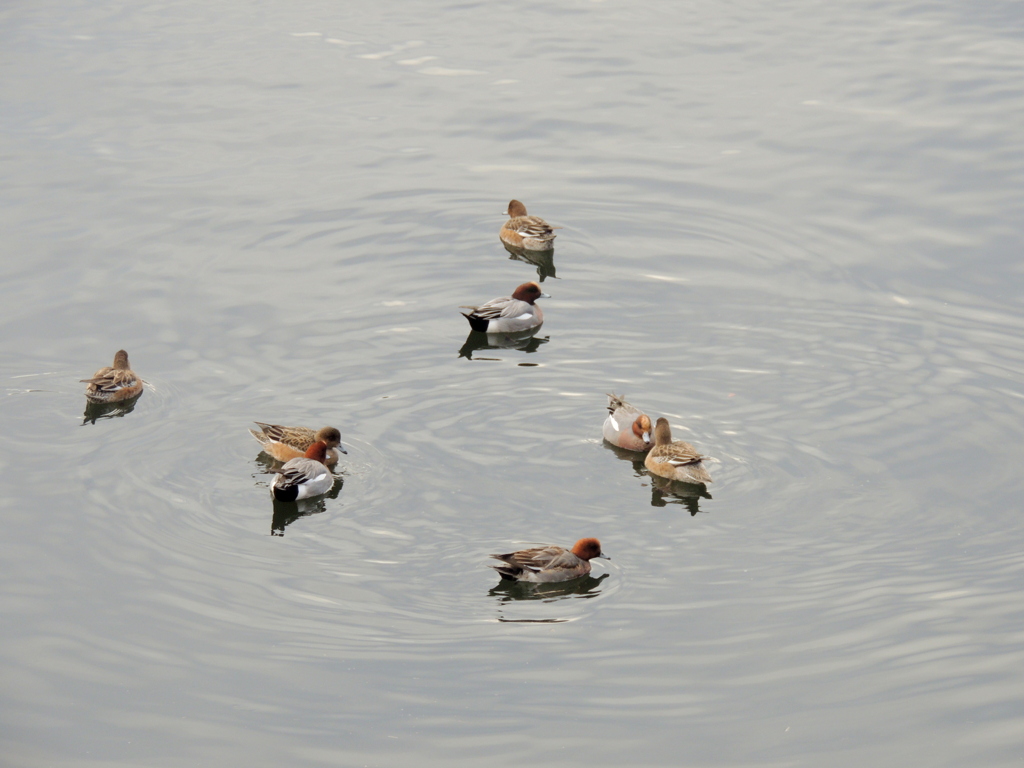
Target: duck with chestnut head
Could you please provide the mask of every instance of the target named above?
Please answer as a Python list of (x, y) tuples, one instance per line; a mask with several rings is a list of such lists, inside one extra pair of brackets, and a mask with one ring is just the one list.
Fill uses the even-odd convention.
[(494, 554), (490, 556), (504, 563), (492, 566), (504, 580), (545, 583), (566, 581), (588, 575), (591, 571), (590, 560), (596, 558), (611, 559), (602, 552), (600, 541), (595, 538), (581, 538), (569, 550), (559, 546), (544, 546), (527, 549), (505, 554)]
[(471, 309), (470, 313), (462, 313), (468, 320), (473, 330), (488, 333), (515, 333), (538, 327), (543, 323), (543, 311), (535, 303), (538, 298), (551, 298), (543, 292), (536, 282), (526, 282), (517, 287), (510, 297), (498, 297), (478, 306), (464, 306), (460, 308)]
[(279, 501), (290, 502), (321, 495), (329, 492), (333, 487), (335, 479), (325, 462), (328, 449), (326, 442), (318, 441), (310, 446), (303, 457), (291, 459), (280, 468), (271, 470), (275, 475), (270, 487), (273, 497)]
[(609, 393), (608, 410), (609, 414), (603, 425), (603, 437), (611, 444), (624, 449), (641, 453), (649, 450), (653, 447), (651, 418), (630, 404), (622, 397)]

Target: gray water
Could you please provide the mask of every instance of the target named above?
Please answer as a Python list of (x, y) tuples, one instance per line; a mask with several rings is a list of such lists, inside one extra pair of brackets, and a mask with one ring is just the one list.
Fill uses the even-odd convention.
[[(560, 0), (542, 3), (37, 2), (0, 8), (0, 173), (3, 510), (0, 660), (0, 746), (7, 766), (554, 766), (573, 762), (605, 766), (1004, 766), (1024, 762), (1024, 482), (1020, 468), (1024, 399), (1021, 242), (1024, 178), (1024, 8), (1018, 3), (631, 3)], [(327, 499), (274, 508), (265, 458), (246, 430), (254, 420), (342, 430), (342, 482)], [(708, 491), (653, 485), (640, 462), (600, 442), (607, 391), (672, 420), (674, 434), (714, 457)], [(486, 557), (531, 542), (566, 544), (597, 535), (612, 561), (598, 561), (591, 579), (546, 591), (502, 587)], [(458, 311), (543, 276), (546, 322), (527, 348), (478, 348)], [(83, 379), (124, 348), (149, 386), (131, 412), (84, 420)], [(538, 266), (511, 257), (496, 238), (510, 197), (561, 228), (552, 262)]]

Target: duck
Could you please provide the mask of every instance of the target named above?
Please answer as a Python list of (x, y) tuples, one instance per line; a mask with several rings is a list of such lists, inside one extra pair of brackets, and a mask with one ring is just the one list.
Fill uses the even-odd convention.
[(543, 311), (534, 302), (539, 298), (551, 298), (544, 293), (536, 282), (527, 282), (518, 286), (510, 297), (502, 297), (493, 299), (480, 306), (463, 306), (459, 308), (470, 309), (471, 313), (461, 313), (469, 322), (473, 330), (488, 333), (514, 333), (538, 327), (543, 323)]
[(590, 560), (594, 558), (611, 559), (603, 553), (600, 542), (597, 538), (582, 538), (575, 543), (570, 551), (560, 546), (545, 546), (522, 550), (505, 554), (491, 554), (492, 558), (503, 561), (503, 565), (491, 565), (504, 580), (545, 583), (566, 581), (588, 575), (591, 571)]
[(553, 249), (553, 241), (556, 236), (553, 231), (556, 227), (550, 225), (540, 217), (527, 215), (527, 210), (524, 204), (516, 199), (511, 200), (505, 213), (510, 217), (503, 225), (499, 233), (500, 240), (508, 245), (528, 250), (543, 251)]
[(321, 441), (327, 445), (326, 464), (331, 465), (336, 464), (340, 458), (339, 454), (348, 454), (341, 444), (340, 431), (334, 427), (326, 426), (315, 432), (311, 429), (303, 427), (293, 427), (254, 422), (260, 427), (261, 431), (249, 429), (250, 434), (261, 444), (263, 451), (278, 461), (285, 462), (295, 458), (303, 457), (305, 452), (314, 442)]
[(702, 465), (702, 461), (708, 457), (699, 454), (693, 446), (683, 441), (673, 441), (668, 420), (660, 416), (656, 422), (654, 431), (655, 445), (647, 454), (644, 464), (651, 473), (665, 478), (694, 484), (709, 483), (713, 482), (711, 477)]
[(276, 475), (271, 483), (271, 492), (276, 501), (291, 502), (325, 494), (333, 488), (335, 478), (325, 464), (328, 447), (324, 441), (316, 441), (310, 446), (302, 457), (290, 459), (282, 467), (270, 470)]
[(106, 403), (123, 401), (134, 398), (143, 391), (143, 381), (130, 369), (128, 357), (128, 353), (122, 349), (115, 354), (112, 366), (102, 368), (96, 371), (92, 377), (80, 381), (88, 384), (85, 395), (90, 402), (97, 403)]
[(608, 392), (608, 416), (603, 425), (603, 437), (611, 444), (624, 449), (641, 453), (649, 450), (654, 446), (651, 438), (652, 426), (650, 417), (627, 402), (624, 398)]

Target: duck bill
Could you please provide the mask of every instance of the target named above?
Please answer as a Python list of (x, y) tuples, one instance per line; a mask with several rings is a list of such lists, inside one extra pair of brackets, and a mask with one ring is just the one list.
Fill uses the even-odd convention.
[(548, 294), (542, 292), (539, 297), (540, 298), (550, 298), (552, 297)]

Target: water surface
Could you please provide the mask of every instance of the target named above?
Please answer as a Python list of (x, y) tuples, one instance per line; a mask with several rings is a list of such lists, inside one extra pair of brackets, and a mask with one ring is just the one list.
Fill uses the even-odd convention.
[[(1020, 305), (1024, 21), (1018, 5), (757, 3), (382, 4), (333, 8), (315, 3), (34, 3), (0, 11), (0, 185), (4, 489), (2, 746), (10, 766), (257, 765), (553, 765), (580, 758), (597, 765), (1018, 765), (1024, 721), (1021, 476), (1024, 346)], [(246, 430), (252, 421), (339, 427), (347, 451), (337, 488), (322, 500), (285, 508), (270, 501), (268, 463)], [(608, 391), (672, 421), (675, 435), (714, 457), (708, 489), (653, 484), (637, 459), (600, 442)], [(546, 592), (500, 585), (486, 555), (531, 543), (570, 543), (597, 535), (613, 560), (596, 564), (592, 579)], [(543, 277), (545, 324), (525, 345), (475, 340), (457, 310)], [(80, 382), (124, 347), (149, 387), (130, 412), (87, 419)], [(513, 258), (496, 237), (511, 196), (560, 227), (553, 258), (540, 264)]]

